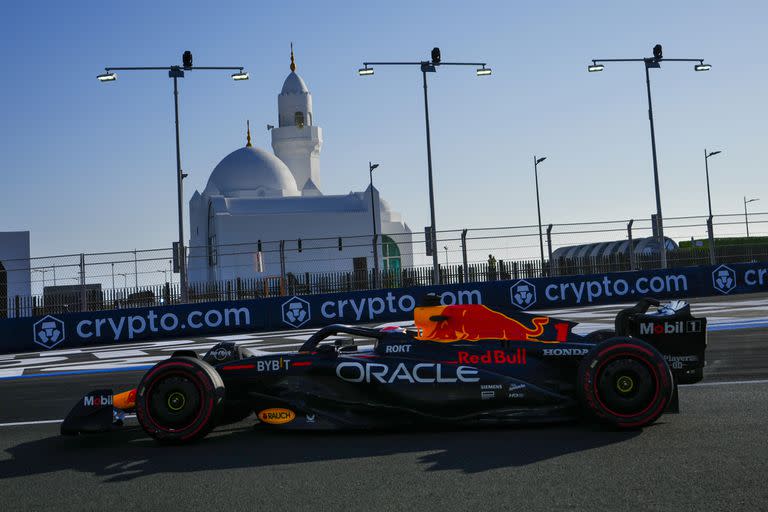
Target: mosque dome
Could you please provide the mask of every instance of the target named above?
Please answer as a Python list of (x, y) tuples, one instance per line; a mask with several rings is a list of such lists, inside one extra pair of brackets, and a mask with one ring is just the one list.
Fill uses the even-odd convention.
[(296, 196), (300, 195), (296, 182), (289, 168), (275, 155), (258, 148), (246, 146), (235, 151), (226, 156), (214, 169), (209, 179), (204, 193), (208, 195), (222, 195), (226, 197), (273, 197)]
[(309, 93), (308, 89), (303, 79), (293, 71), (286, 77), (286, 78), (282, 87), (280, 95), (295, 94), (305, 94)]

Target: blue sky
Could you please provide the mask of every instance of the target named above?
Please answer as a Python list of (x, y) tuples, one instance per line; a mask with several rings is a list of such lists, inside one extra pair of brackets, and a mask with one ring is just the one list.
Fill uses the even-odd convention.
[(536, 205), (531, 161), (534, 153), (549, 158), (539, 169), (544, 223), (649, 217), (655, 211), (643, 65), (618, 63), (595, 75), (585, 72), (590, 58), (647, 57), (654, 43), (663, 43), (666, 57), (702, 57), (714, 67), (709, 73), (695, 73), (689, 64), (665, 64), (652, 77), (664, 216), (706, 215), (703, 148), (724, 150), (710, 162), (714, 213), (739, 213), (746, 194), (768, 202), (764, 149), (768, 108), (764, 53), (768, 40), (764, 26), (768, 8), (762, 2), (400, 2), (240, 2), (200, 3), (188, 2), (47, 2), (5, 4), (0, 22), (2, 114), (0, 118), (0, 230), (31, 230), (33, 255), (166, 247), (176, 236), (175, 162), (171, 81), (161, 73), (121, 73), (118, 82), (103, 85), (94, 78), (106, 66), (179, 64), (182, 51), (192, 50), (197, 65), (244, 65), (252, 79), (234, 84), (225, 73), (191, 73), (181, 81), (182, 163), (190, 176), (185, 182), (185, 199), (203, 188), (216, 162), (245, 143), (245, 121), (250, 118), (255, 145), (271, 150), (266, 124), (276, 124), (278, 92), (289, 69), (289, 42), (294, 41), (298, 69), (313, 94), (316, 125), (323, 127), (325, 140), (321, 161), (322, 191), (330, 194), (365, 189), (369, 159), (381, 164), (374, 181), (383, 195), (417, 232), (429, 219), (421, 75), (416, 68), (378, 68), (374, 77), (358, 77), (356, 71), (364, 60), (421, 60), (439, 45), (445, 61), (487, 61), (495, 74), (479, 79), (471, 68), (443, 68), (429, 78), (438, 229), (536, 224)]

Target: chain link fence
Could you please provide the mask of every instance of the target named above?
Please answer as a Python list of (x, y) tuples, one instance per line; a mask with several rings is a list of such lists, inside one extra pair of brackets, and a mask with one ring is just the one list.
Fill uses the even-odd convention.
[[(188, 248), (187, 259), (190, 270), (189, 302), (196, 302), (385, 288), (433, 284), (432, 254), (428, 252), (424, 231), (406, 235), (339, 237), (248, 242), (243, 244)], [(438, 279), (441, 284), (660, 268), (658, 245), (639, 250), (638, 243), (655, 235), (651, 219), (628, 219), (611, 221), (551, 224), (540, 226), (534, 225), (438, 231), (435, 246), (439, 266)], [(36, 257), (5, 266), (15, 271), (0, 270), (0, 318), (54, 313), (179, 303), (181, 287), (173, 259), (173, 252), (170, 248)], [(664, 218), (664, 233), (672, 244), (668, 250), (668, 267), (719, 263), (768, 260), (768, 212), (719, 216), (713, 218), (714, 250), (710, 251), (706, 216)], [(2, 292), (21, 282), (30, 284), (31, 295), (20, 296)], [(632, 251), (615, 251), (617, 243), (631, 242)], [(378, 256), (378, 269), (373, 257), (375, 242)]]

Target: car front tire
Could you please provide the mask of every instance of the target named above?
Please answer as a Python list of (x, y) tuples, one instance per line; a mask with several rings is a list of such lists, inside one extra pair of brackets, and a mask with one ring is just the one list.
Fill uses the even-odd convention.
[(144, 375), (137, 389), (136, 404), (137, 419), (146, 433), (160, 442), (171, 444), (180, 444), (187, 443), (203, 438), (215, 425), (218, 411), (224, 399), (225, 390), (223, 382), (215, 369), (205, 362), (191, 357), (173, 357), (157, 364)]

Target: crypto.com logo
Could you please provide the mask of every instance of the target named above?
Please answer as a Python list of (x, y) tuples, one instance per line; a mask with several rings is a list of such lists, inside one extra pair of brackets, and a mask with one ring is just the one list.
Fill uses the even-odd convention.
[(65, 327), (64, 322), (52, 316), (47, 315), (33, 325), (33, 330), (34, 342), (48, 349), (51, 349), (60, 343), (65, 340)]
[(537, 299), (535, 286), (527, 281), (523, 280), (519, 280), (510, 287), (510, 295), (512, 304), (521, 309), (525, 310), (534, 305)]
[(724, 294), (730, 293), (736, 286), (736, 274), (734, 270), (725, 265), (721, 265), (715, 269), (712, 274), (713, 287), (718, 291)]
[(306, 323), (311, 319), (310, 306), (309, 302), (298, 297), (295, 296), (282, 304), (282, 318), (283, 322), (292, 327), (296, 328), (300, 327)]

